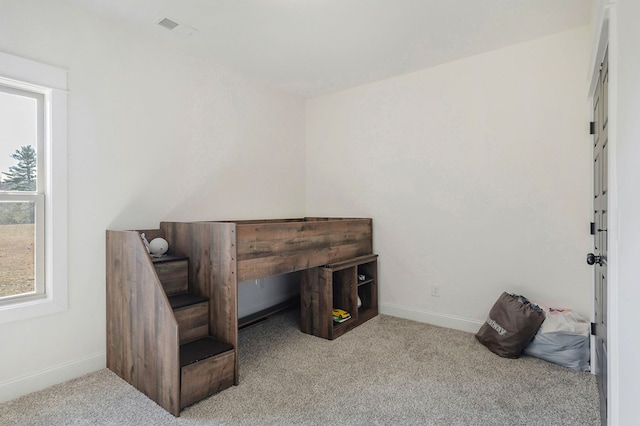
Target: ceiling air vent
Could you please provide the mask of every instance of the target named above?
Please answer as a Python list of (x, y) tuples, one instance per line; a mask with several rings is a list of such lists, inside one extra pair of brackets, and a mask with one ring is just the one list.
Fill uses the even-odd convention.
[(172, 30), (179, 25), (178, 23), (172, 20), (167, 18), (164, 18), (158, 22), (158, 26), (159, 25), (167, 29)]

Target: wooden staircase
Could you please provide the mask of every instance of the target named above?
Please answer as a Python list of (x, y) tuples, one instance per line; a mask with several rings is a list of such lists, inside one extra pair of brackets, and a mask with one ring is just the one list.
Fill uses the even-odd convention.
[[(200, 290), (210, 287), (206, 285), (190, 285), (189, 258), (175, 253), (159, 258), (150, 258), (137, 231), (107, 231), (107, 366), (113, 371), (177, 417), (181, 409), (236, 383), (236, 351), (232, 343), (211, 333), (212, 299)], [(162, 230), (143, 231), (150, 237), (162, 236)]]
[(185, 256), (178, 256), (174, 255), (157, 258), (151, 258), (160, 282), (168, 298), (169, 302), (179, 326), (179, 340), (181, 344), (209, 335), (208, 321), (209, 301), (207, 297), (188, 292), (188, 281), (189, 259)]
[(167, 296), (178, 326), (180, 349), (181, 387), (181, 409), (232, 385), (234, 381), (234, 365), (235, 353), (231, 344), (217, 340), (209, 335), (209, 298), (189, 292), (188, 284), (189, 272), (189, 259), (185, 256), (174, 255), (151, 259), (159, 279)]

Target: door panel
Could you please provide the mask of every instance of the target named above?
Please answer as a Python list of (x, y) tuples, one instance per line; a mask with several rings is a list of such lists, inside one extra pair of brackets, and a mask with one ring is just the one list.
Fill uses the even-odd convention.
[(593, 159), (594, 217), (594, 253), (596, 261), (594, 263), (594, 299), (595, 349), (596, 359), (592, 366), (595, 369), (600, 397), (600, 403), (602, 424), (606, 426), (607, 420), (607, 324), (607, 301), (608, 297), (607, 278), (607, 250), (608, 170), (608, 57), (605, 53), (593, 101), (594, 109), (593, 114), (595, 126)]

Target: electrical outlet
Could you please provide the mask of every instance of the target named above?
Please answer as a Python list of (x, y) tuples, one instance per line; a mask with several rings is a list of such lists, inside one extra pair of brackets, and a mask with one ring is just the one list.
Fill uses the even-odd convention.
[(440, 289), (439, 285), (435, 284), (432, 284), (431, 287), (431, 295), (434, 297), (439, 297), (440, 295)]

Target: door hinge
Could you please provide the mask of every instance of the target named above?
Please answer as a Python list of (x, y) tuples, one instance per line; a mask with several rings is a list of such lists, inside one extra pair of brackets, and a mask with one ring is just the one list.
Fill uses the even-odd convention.
[(591, 325), (591, 329), (590, 331), (591, 335), (595, 336), (596, 334), (596, 323), (591, 322), (590, 325)]
[(595, 222), (590, 222), (590, 233), (591, 235), (595, 235)]
[(594, 135), (595, 133), (595, 122), (593, 121), (589, 123), (589, 129), (590, 135)]

